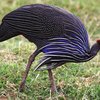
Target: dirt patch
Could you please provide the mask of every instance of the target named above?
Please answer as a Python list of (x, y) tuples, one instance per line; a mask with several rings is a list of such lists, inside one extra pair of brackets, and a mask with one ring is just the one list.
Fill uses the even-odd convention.
[(8, 100), (8, 97), (4, 96), (0, 96), (0, 100)]

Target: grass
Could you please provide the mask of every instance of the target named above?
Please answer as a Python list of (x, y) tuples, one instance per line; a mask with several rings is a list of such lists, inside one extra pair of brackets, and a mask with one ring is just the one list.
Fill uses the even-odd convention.
[[(0, 43), (0, 100), (100, 100), (100, 53), (93, 59), (91, 61), (84, 63), (74, 64), (76, 63), (69, 63), (62, 66), (53, 71), (58, 89), (60, 94), (52, 96), (51, 97), (49, 87), (50, 85), (48, 79), (48, 75), (47, 71), (39, 72), (40, 71), (34, 72), (33, 69), (34, 67), (37, 63), (40, 58), (41, 55), (38, 56), (33, 64), (27, 79), (25, 92), (20, 93), (18, 92), (18, 88), (23, 74), (25, 70), (25, 66), (27, 62), (29, 55), (36, 49), (35, 45), (29, 42), (24, 38), (21, 36), (19, 36), (4, 42)], [(96, 38), (100, 38), (100, 1), (90, 0), (92, 1), (86, 0), (37, 0), (0, 0), (0, 20), (2, 19), (4, 15), (20, 6), (27, 4), (38, 3), (49, 4), (58, 6), (70, 11), (76, 15), (77, 17), (78, 15), (85, 25), (89, 33), (90, 43), (91, 45), (95, 42)]]

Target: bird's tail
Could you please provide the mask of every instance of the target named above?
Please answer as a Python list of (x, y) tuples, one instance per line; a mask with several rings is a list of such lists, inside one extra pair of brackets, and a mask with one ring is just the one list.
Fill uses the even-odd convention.
[(1, 29), (2, 25), (0, 25), (0, 38), (4, 37), (3, 36), (3, 34), (1, 30), (2, 30), (2, 27)]
[(0, 26), (0, 42), (7, 40), (13, 37), (19, 35), (17, 34), (16, 33), (14, 30), (14, 29), (11, 28), (10, 25), (9, 25), (6, 23), (2, 23)]

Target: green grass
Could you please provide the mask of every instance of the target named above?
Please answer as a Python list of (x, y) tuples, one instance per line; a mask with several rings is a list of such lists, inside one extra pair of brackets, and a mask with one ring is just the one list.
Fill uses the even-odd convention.
[[(36, 49), (35, 45), (29, 42), (24, 38), (21, 36), (17, 37), (4, 42), (0, 43), (0, 100), (3, 100), (5, 97), (5, 100), (16, 100), (100, 100), (100, 53), (93, 59), (91, 61), (84, 63), (74, 64), (76, 63), (69, 63), (62, 66), (53, 71), (55, 78), (58, 90), (59, 90), (59, 94), (51, 97), (49, 88), (50, 84), (48, 79), (48, 75), (47, 71), (39, 72), (40, 71), (34, 72), (33, 69), (34, 67), (37, 63), (40, 58), (41, 55), (38, 56), (33, 64), (27, 79), (25, 92), (20, 93), (18, 92), (18, 88), (23, 74), (25, 70), (25, 66), (27, 62), (29, 55)], [(9, 12), (21, 6), (26, 4), (39, 3), (54, 5), (58, 6), (70, 11), (80, 18), (85, 25), (89, 34), (90, 39), (90, 43), (91, 45), (95, 42), (96, 38), (100, 38), (100, 1), (98, 0), (97, 1), (93, 0), (0, 0), (0, 20), (2, 20), (3, 16), (7, 14)]]

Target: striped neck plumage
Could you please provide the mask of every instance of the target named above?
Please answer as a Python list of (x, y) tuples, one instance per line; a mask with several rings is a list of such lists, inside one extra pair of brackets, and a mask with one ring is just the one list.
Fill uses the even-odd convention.
[(88, 54), (86, 58), (87, 59), (85, 59), (81, 62), (85, 62), (90, 60), (95, 57), (100, 50), (100, 40), (98, 40), (91, 48), (89, 53), (88, 51)]
[(50, 43), (46, 45), (42, 48), (42, 50), (46, 55), (46, 57), (50, 57), (55, 58), (51, 60), (54, 61), (58, 61), (73, 62), (85, 62), (90, 60), (94, 57), (95, 57), (98, 52), (100, 49), (100, 44), (98, 42), (94, 44), (91, 48), (90, 50), (89, 45), (88, 46), (84, 45), (87, 43), (83, 44), (77, 41), (71, 42), (73, 41), (70, 41), (66, 38), (52, 38), (54, 39), (50, 39)]
[(91, 57), (95, 57), (100, 50), (100, 41), (99, 41), (96, 43), (91, 47), (90, 54)]

